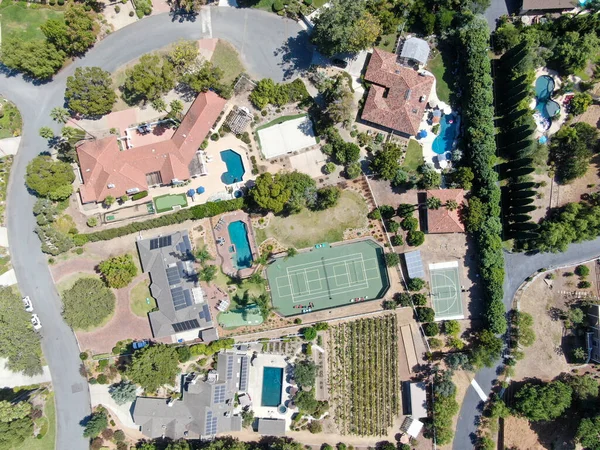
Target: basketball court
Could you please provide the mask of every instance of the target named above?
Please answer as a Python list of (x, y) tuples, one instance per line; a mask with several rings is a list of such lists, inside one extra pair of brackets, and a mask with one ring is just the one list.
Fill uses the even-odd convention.
[(331, 247), (326, 244), (290, 258), (279, 258), (266, 269), (274, 307), (281, 315), (288, 316), (302, 314), (382, 298), (389, 286), (388, 276), (383, 257), (383, 248), (372, 241), (368, 240), (349, 244), (344, 244)]
[(463, 319), (464, 315), (462, 301), (460, 294), (460, 279), (459, 274), (458, 261), (450, 262), (429, 264), (432, 302), (436, 321)]

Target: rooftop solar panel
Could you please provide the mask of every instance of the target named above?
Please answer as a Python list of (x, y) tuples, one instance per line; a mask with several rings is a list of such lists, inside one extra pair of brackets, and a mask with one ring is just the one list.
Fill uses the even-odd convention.
[(241, 360), (240, 377), (240, 383), (239, 390), (244, 392), (247, 390), (248, 382), (248, 374), (249, 376), (248, 367), (248, 357), (246, 356), (242, 356)]
[(206, 416), (205, 427), (205, 435), (215, 435), (217, 431), (217, 416), (214, 416), (211, 410), (207, 410)]
[(199, 324), (197, 320), (195, 319), (194, 319), (186, 321), (172, 324), (173, 329), (177, 332), (181, 332), (199, 328)]
[(191, 247), (191, 243), (188, 235), (184, 235), (183, 238), (182, 242), (183, 246), (183, 252), (186, 253), (191, 253), (192, 249)]
[(233, 370), (234, 356), (232, 355), (228, 355), (227, 362), (226, 380), (231, 380), (233, 377)]
[(153, 250), (159, 248), (159, 240), (157, 239), (151, 239), (150, 242), (150, 250)]
[(178, 267), (174, 266), (166, 268), (166, 272), (168, 280), (168, 282), (170, 286), (177, 285), (181, 280)]
[(209, 321), (211, 320), (209, 308), (207, 304), (204, 304), (202, 307), (202, 313), (204, 320)]
[(226, 389), (225, 391), (226, 386), (224, 385), (216, 385), (215, 388), (213, 396), (213, 403), (216, 404), (221, 404), (225, 402)]
[(183, 291), (184, 290), (180, 287), (176, 287), (172, 289), (171, 288), (172, 302), (173, 300), (174, 309), (177, 311), (184, 308), (188, 306), (186, 303), (185, 297)]

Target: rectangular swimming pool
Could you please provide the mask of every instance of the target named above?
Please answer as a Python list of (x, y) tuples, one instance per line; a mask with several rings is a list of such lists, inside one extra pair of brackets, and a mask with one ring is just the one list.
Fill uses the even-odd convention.
[(234, 262), (235, 269), (241, 269), (250, 268), (252, 265), (252, 252), (250, 246), (246, 224), (242, 221), (236, 221), (229, 224), (228, 228), (228, 232), (235, 251)]
[(283, 369), (274, 367), (264, 367), (263, 372), (263, 380), (262, 391), (261, 406), (277, 407), (281, 404), (283, 375)]

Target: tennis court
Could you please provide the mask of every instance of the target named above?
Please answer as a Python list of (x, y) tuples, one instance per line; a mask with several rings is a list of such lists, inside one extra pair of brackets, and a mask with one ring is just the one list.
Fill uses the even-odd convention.
[(184, 194), (169, 194), (153, 198), (156, 207), (156, 211), (159, 213), (170, 211), (174, 209), (174, 207), (185, 207), (188, 205), (186, 195)]
[(464, 318), (463, 307), (460, 292), (460, 280), (459, 276), (458, 261), (451, 262), (430, 264), (429, 267), (432, 291), (432, 301), (436, 321), (462, 319)]
[(384, 259), (383, 248), (371, 240), (333, 246), (325, 245), (289, 258), (280, 258), (267, 267), (267, 274), (274, 308), (285, 317), (342, 306), (364, 301), (369, 301), (382, 298), (389, 287), (389, 281)]

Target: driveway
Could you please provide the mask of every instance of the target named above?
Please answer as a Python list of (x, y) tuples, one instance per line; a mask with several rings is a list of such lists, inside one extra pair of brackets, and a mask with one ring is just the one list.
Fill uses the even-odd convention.
[(35, 199), (28, 192), (24, 184), (24, 176), (27, 163), (40, 152), (46, 149), (46, 141), (39, 137), (38, 130), (43, 126), (51, 126), (57, 134), (61, 127), (50, 120), (49, 113), (53, 107), (62, 106), (66, 79), (77, 67), (96, 66), (111, 71), (143, 54), (170, 44), (180, 39), (222, 38), (231, 42), (240, 52), (250, 74), (259, 77), (270, 77), (278, 81), (290, 78), (300, 70), (308, 68), (312, 51), (307, 42), (307, 38), (297, 23), (263, 11), (231, 8), (209, 8), (210, 26), (206, 25), (207, 17), (203, 16), (203, 23), (175, 20), (167, 14), (151, 16), (111, 34), (48, 83), (31, 83), (0, 66), (0, 93), (15, 103), (20, 110), (24, 121), (21, 145), (15, 159), (9, 184), (7, 218), (12, 261), (22, 294), (31, 296), (42, 323), (43, 351), (49, 366), (56, 395), (57, 417), (57, 449), (88, 450), (88, 440), (83, 438), (80, 421), (91, 413), (90, 397), (86, 380), (80, 374), (79, 348), (73, 332), (63, 321), (61, 315), (61, 303), (48, 267), (46, 256), (41, 252), (40, 243), (34, 233), (35, 221), (31, 212)]
[(497, 19), (504, 15), (508, 15), (513, 13), (517, 13), (519, 9), (521, 0), (491, 0), (491, 4), (489, 8), (485, 11), (484, 15), (486, 19), (491, 30), (495, 30), (496, 24)]
[[(503, 301), (508, 311), (511, 306), (512, 300), (517, 290), (526, 278), (542, 269), (549, 269), (564, 266), (570, 266), (585, 261), (600, 257), (600, 237), (592, 241), (571, 245), (565, 253), (540, 253), (532, 255), (527, 255), (523, 253), (504, 253), (506, 274), (504, 282), (504, 297)], [(475, 434), (481, 411), (481, 398), (475, 389), (471, 386), (468, 390), (460, 410), (456, 433), (453, 445), (453, 450), (461, 450), (472, 447)], [(492, 387), (492, 381), (497, 378), (497, 367), (492, 368), (485, 368), (476, 374), (475, 379), (485, 394), (490, 394)], [(500, 366), (501, 361), (497, 361)]]

